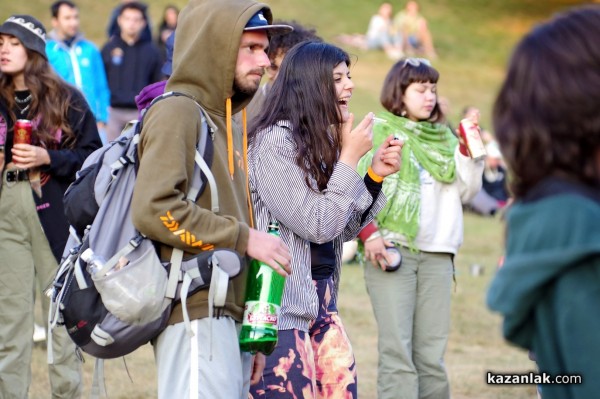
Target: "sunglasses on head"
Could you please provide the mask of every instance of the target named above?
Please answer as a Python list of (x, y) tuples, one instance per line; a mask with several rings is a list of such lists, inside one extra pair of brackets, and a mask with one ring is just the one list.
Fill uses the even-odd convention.
[(431, 66), (431, 62), (427, 59), (421, 58), (414, 58), (410, 57), (412, 58), (406, 58), (403, 63), (402, 67), (404, 67), (408, 64), (414, 67), (417, 67), (422, 64), (429, 66)]

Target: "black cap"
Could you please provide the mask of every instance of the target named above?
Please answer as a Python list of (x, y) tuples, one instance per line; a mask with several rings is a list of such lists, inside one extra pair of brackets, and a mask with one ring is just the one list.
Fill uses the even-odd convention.
[(25, 48), (39, 53), (47, 59), (45, 48), (46, 46), (46, 30), (42, 23), (32, 16), (26, 15), (13, 15), (6, 20), (0, 27), (0, 33), (14, 36), (19, 39)]

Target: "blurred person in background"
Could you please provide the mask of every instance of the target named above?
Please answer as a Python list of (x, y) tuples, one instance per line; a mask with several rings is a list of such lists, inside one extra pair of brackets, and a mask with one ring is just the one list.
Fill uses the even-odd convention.
[(396, 60), (401, 58), (403, 53), (401, 43), (398, 39), (399, 37), (395, 32), (392, 19), (393, 13), (392, 3), (385, 2), (381, 4), (376, 14), (371, 17), (366, 34), (344, 34), (340, 35), (336, 38), (340, 43), (366, 50), (384, 50), (389, 59)]
[(408, 1), (404, 10), (400, 11), (394, 18), (393, 23), (394, 28), (402, 44), (402, 52), (407, 55), (413, 55), (418, 54), (423, 55), (431, 59), (435, 59), (437, 55), (434, 49), (432, 36), (427, 24), (427, 20), (419, 13), (419, 4), (415, 1)]
[(49, 32), (46, 47), (46, 52), (50, 63), (59, 76), (82, 91), (96, 119), (99, 130), (102, 134), (108, 120), (108, 112), (110, 93), (100, 51), (93, 43), (85, 39), (80, 30), (80, 23), (79, 10), (75, 3), (68, 0), (60, 0), (53, 3), (50, 8), (52, 19), (53, 30)]
[[(118, 24), (118, 18), (121, 13), (122, 8), (126, 3), (136, 2), (136, 0), (121, 0), (120, 4), (114, 7), (109, 18), (109, 22), (107, 28), (107, 36), (109, 39), (114, 36), (120, 36), (120, 28)], [(146, 3), (139, 3), (143, 6), (144, 12), (144, 17), (146, 24), (142, 31), (140, 35), (141, 40), (146, 41), (152, 41), (152, 24), (148, 12), (148, 7)]]
[(163, 17), (158, 28), (156, 43), (160, 50), (163, 57), (166, 57), (166, 50), (167, 42), (168, 38), (172, 35), (175, 30), (177, 25), (177, 21), (179, 13), (179, 8), (171, 4), (166, 6), (163, 12)]
[[(34, 302), (36, 283), (43, 291), (50, 285), (55, 275), (69, 232), (69, 227), (64, 214), (62, 199), (64, 193), (87, 156), (101, 145), (95, 119), (84, 97), (78, 90), (64, 82), (53, 70), (46, 57), (45, 28), (38, 20), (28, 15), (13, 15), (0, 26), (0, 155), (0, 169), (2, 177), (0, 196), (0, 340), (0, 398), (26, 398), (31, 380), (32, 341), (34, 321)], [(53, 330), (53, 363), (49, 365), (49, 371), (52, 399), (81, 397), (82, 386), (81, 363), (76, 354), (75, 347), (64, 328)], [(15, 127), (17, 120), (30, 120), (32, 127), (30, 135)], [(40, 292), (44, 319), (48, 316), (49, 298)]]
[(509, 341), (534, 353), (540, 372), (554, 377), (570, 375), (570, 379), (562, 379), (555, 384), (542, 384), (542, 398), (547, 399), (587, 399), (597, 397), (600, 390), (600, 306), (600, 152), (600, 46), (600, 5), (595, 4), (562, 12), (549, 21), (534, 27), (517, 45), (510, 60), (506, 77), (495, 103), (493, 118), (495, 132), (507, 165), (513, 177), (509, 183), (515, 200), (507, 212), (505, 260), (492, 282), (487, 295), (488, 307), (504, 316), (503, 335)]
[(505, 207), (509, 203), (510, 195), (508, 188), (508, 183), (507, 172), (504, 165), (502, 155), (499, 149), (496, 141), (491, 141), (485, 146), (486, 150), (485, 165), (482, 180), (482, 188), (472, 200), (468, 203), (468, 209), (485, 216), (492, 216)]
[(144, 40), (140, 36), (147, 23), (145, 15), (145, 6), (137, 2), (128, 2), (121, 6), (117, 22), (120, 28), (120, 35), (111, 37), (103, 47), (101, 52), (111, 94), (110, 99), (109, 121), (106, 130), (108, 141), (112, 141), (120, 135), (122, 129), (128, 121), (137, 119), (138, 113), (135, 97), (145, 86), (163, 79), (161, 70), (163, 62), (159, 51), (155, 44), (150, 41)]

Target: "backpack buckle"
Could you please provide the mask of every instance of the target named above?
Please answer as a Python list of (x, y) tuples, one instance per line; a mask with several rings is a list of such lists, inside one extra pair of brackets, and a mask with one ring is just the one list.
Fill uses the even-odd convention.
[(134, 249), (138, 247), (140, 245), (144, 238), (144, 236), (140, 234), (138, 234), (138, 235), (130, 240), (129, 243)]

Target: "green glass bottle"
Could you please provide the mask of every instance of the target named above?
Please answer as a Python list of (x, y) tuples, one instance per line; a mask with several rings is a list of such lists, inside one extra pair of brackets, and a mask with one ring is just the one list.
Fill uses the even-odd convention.
[[(271, 354), (276, 346), (278, 333), (278, 320), (282, 296), (285, 283), (285, 278), (277, 273), (269, 266), (257, 260), (252, 260), (250, 264), (246, 288), (245, 306), (242, 327), (239, 339), (241, 350), (252, 353), (261, 352), (267, 355)], [(268, 233), (279, 237), (279, 227), (277, 222), (272, 222), (268, 228)]]

